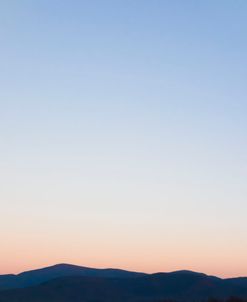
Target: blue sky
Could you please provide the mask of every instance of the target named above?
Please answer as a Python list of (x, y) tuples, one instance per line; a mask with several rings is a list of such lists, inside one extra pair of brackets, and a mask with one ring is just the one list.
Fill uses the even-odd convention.
[[(0, 91), (1, 167), (0, 176), (2, 187), (0, 195), (2, 214), (0, 233), (6, 242), (1, 260), (4, 271), (12, 271), (43, 264), (62, 261), (102, 266), (118, 266), (149, 271), (188, 268), (224, 275), (247, 274), (247, 267), (243, 263), (247, 250), (245, 213), (247, 209), (246, 202), (246, 106), (247, 1), (192, 1), (100, 0), (86, 1), (26, 1), (11, 0), (0, 3), (0, 35), (1, 39), (0, 58)], [(47, 246), (45, 253), (36, 255), (40, 246)], [(104, 252), (91, 256), (92, 249), (99, 250), (104, 247)], [(18, 249), (21, 259), (11, 260)], [(148, 250), (152, 249), (140, 258), (139, 253)], [(65, 242), (72, 248), (67, 251)], [(58, 253), (63, 247), (64, 253)]]

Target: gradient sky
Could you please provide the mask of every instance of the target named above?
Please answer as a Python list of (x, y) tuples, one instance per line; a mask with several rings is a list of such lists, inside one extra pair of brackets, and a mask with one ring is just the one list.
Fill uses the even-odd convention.
[(117, 267), (148, 272), (190, 269), (220, 276), (247, 275), (247, 201), (247, 143), (246, 139), (247, 121), (247, 1), (243, 0), (80, 0), (1, 0), (0, 5), (0, 132), (0, 180), (1, 184), (0, 197), (1, 206), (0, 217), (0, 273), (15, 272), (62, 262), (98, 267)]

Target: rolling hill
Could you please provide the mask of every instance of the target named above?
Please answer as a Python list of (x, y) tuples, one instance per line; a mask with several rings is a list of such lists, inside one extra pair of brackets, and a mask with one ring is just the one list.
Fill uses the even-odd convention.
[(22, 288), (37, 285), (42, 283), (56, 278), (72, 276), (98, 277), (107, 278), (130, 278), (144, 276), (144, 273), (132, 272), (124, 270), (118, 269), (99, 269), (79, 266), (68, 264), (59, 264), (52, 266), (30, 271), (24, 272), (17, 275), (0, 275), (0, 290), (16, 288)]
[[(0, 302), (95, 302), (155, 302), (164, 300), (191, 301), (205, 300), (211, 297), (218, 298), (227, 298), (231, 296), (235, 296), (247, 298), (247, 285), (237, 282), (239, 278), (233, 279), (222, 279), (215, 277), (189, 271), (180, 271), (169, 273), (146, 274), (110, 269), (100, 270), (67, 265), (63, 264), (39, 270), (23, 273), (28, 279), (20, 279), (27, 285), (23, 280), (27, 280), (32, 283), (43, 282), (40, 280), (49, 279), (41, 284), (27, 287), (0, 291)], [(12, 277), (6, 275), (7, 279)], [(79, 274), (83, 274), (84, 269), (84, 276)], [(0, 279), (3, 279), (3, 275)]]

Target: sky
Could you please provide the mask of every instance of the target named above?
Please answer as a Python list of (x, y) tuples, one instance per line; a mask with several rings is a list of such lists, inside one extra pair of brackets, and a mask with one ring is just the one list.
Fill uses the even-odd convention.
[(1, 0), (0, 5), (0, 179), (1, 186), (0, 195), (0, 274), (13, 273), (57, 263), (70, 263), (94, 267), (112, 267), (149, 272), (189, 269), (225, 277), (247, 275), (247, 224), (246, 220), (247, 204), (247, 143), (246, 139), (247, 115), (247, 2), (243, 0), (82, 0), (70, 0)]

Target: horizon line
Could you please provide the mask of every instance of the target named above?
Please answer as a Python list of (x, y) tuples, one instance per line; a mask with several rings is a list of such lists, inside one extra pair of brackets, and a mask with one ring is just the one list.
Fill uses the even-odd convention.
[(181, 269), (169, 271), (162, 271), (148, 272), (136, 270), (127, 269), (115, 267), (96, 267), (80, 265), (71, 263), (61, 262), (62, 263), (57, 263), (45, 266), (38, 267), (36, 268), (32, 268), (15, 273), (8, 273), (0, 274), (0, 276), (8, 275), (12, 275), (17, 276), (24, 273), (46, 269), (58, 266), (71, 266), (83, 268), (87, 269), (106, 270), (118, 270), (130, 272), (144, 274), (149, 275), (160, 274), (158, 273), (169, 274), (173, 273), (186, 272), (191, 273), (200, 274), (211, 277), (216, 277), (223, 280), (239, 278), (247, 278), (247, 275), (243, 275), (232, 277), (220, 277), (219, 275), (209, 274), (203, 272), (197, 271), (195, 271), (191, 269)]

